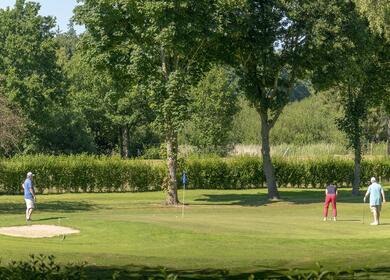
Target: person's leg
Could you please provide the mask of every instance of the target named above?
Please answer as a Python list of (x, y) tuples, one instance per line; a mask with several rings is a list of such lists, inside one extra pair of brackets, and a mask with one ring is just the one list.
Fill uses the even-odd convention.
[(29, 207), (30, 209), (29, 201), (26, 199), (25, 198), (26, 210), (25, 212), (26, 220), (28, 220), (29, 214)]
[(378, 206), (377, 209), (377, 223), (379, 226), (380, 220), (380, 218), (381, 206)]
[(26, 208), (27, 206), (26, 215), (26, 219), (29, 220), (31, 219), (31, 215), (33, 211), (34, 205), (33, 201), (29, 199), (26, 199)]
[(325, 203), (323, 211), (324, 222), (327, 218), (328, 214), (329, 203), (331, 202), (331, 199), (329, 195), (326, 195)]
[(33, 211), (33, 208), (29, 208), (28, 218), (30, 221), (31, 217)]
[(336, 195), (332, 195), (331, 201), (332, 203), (332, 208), (333, 218), (335, 222), (337, 218), (336, 198)]
[(373, 223), (370, 224), (372, 225), (376, 225), (378, 223), (377, 216), (377, 211), (378, 213), (376, 206), (372, 206), (370, 207), (373, 214), (373, 219), (374, 219)]

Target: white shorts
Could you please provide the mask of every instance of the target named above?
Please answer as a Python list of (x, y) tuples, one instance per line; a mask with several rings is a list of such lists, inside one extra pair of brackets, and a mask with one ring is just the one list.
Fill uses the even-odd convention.
[(25, 199), (26, 204), (26, 208), (29, 209), (34, 208), (34, 201), (30, 199)]

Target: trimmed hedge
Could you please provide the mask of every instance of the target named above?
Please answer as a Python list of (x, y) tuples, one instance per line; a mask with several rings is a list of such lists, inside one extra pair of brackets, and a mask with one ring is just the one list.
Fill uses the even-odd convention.
[(157, 190), (161, 189), (161, 183), (166, 173), (165, 166), (159, 162), (140, 160), (123, 160), (116, 158), (81, 156), (38, 156), (36, 157), (19, 157), (8, 160), (4, 160), (0, 162), (0, 190), (5, 193), (16, 194), (21, 192), (21, 184), (25, 177), (27, 171), (31, 171), (36, 175), (34, 179), (36, 188), (38, 192), (62, 193), (63, 192), (109, 192), (140, 191)]
[[(82, 156), (26, 156), (0, 160), (0, 189), (1, 193), (16, 194), (21, 192), (21, 184), (27, 172), (31, 170), (36, 174), (35, 185), (39, 192), (53, 193), (72, 192), (112, 192), (161, 190), (163, 181), (167, 173), (166, 161), (140, 160), (124, 160), (117, 158)], [(188, 182), (187, 188), (194, 189), (233, 189), (256, 188), (265, 187), (265, 177), (263, 173), (261, 157), (236, 157), (227, 159), (219, 158), (196, 159), (180, 160), (179, 165), (179, 176), (184, 168), (187, 172)], [(331, 182), (344, 186), (351, 186), (353, 177), (353, 161), (349, 159), (321, 158), (315, 159), (285, 159), (277, 158), (273, 160), (276, 172), (278, 185), (286, 187), (322, 187)], [(367, 184), (371, 176), (375, 176), (383, 180), (390, 180), (390, 158), (367, 160), (362, 163), (362, 184)]]

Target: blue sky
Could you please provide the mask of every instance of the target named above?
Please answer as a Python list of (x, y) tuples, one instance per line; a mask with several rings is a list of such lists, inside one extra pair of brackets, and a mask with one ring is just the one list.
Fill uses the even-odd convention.
[[(57, 24), (62, 31), (66, 31), (70, 19), (73, 15), (73, 9), (77, 4), (77, 0), (35, 0), (32, 2), (37, 2), (41, 4), (41, 9), (40, 14), (46, 16), (48, 15), (55, 16)], [(0, 8), (4, 8), (10, 6), (14, 6), (16, 0), (0, 0)], [(77, 33), (83, 32), (84, 28), (81, 26), (76, 26)]]

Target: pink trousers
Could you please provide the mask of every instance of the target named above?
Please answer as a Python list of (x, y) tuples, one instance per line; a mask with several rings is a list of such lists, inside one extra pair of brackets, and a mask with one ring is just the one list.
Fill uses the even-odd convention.
[(326, 196), (325, 203), (323, 211), (324, 218), (328, 216), (328, 211), (329, 205), (331, 202), (332, 206), (333, 217), (337, 217), (336, 199), (336, 194), (327, 194)]

